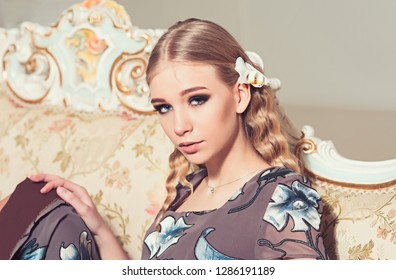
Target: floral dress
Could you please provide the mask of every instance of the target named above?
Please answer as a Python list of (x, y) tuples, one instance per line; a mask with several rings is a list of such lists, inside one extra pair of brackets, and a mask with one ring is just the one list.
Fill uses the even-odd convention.
[[(224, 205), (217, 209), (206, 211), (179, 212), (175, 211), (185, 200), (190, 193), (189, 188), (181, 185), (177, 185), (177, 196), (164, 215), (159, 225), (159, 231), (155, 231), (155, 225), (151, 226), (145, 235), (142, 255), (142, 259), (200, 259), (204, 260), (269, 259), (292, 259), (296, 258), (327, 259), (323, 242), (319, 229), (321, 218), (321, 203), (319, 194), (312, 188), (306, 178), (286, 168), (273, 167), (260, 172), (243, 185)], [(207, 175), (206, 170), (199, 170), (189, 178), (195, 189)]]
[(84, 222), (71, 206), (64, 201), (53, 191), (44, 195), (39, 192), (45, 183), (35, 183), (28, 179), (18, 185), (6, 204), (0, 213), (0, 226), (1, 230), (0, 239), (0, 259), (39, 260), (81, 260), (100, 259), (96, 244), (91, 233)]

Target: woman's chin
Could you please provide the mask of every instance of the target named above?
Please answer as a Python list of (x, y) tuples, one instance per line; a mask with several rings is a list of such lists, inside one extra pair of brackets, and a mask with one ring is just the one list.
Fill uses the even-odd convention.
[(207, 162), (206, 161), (199, 153), (187, 154), (189, 153), (183, 153), (183, 154), (189, 163), (196, 165), (203, 165)]

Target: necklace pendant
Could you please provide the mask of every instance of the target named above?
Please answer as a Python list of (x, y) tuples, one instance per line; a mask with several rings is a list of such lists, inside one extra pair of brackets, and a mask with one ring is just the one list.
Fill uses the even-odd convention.
[(208, 186), (208, 189), (212, 195), (214, 193), (215, 189), (214, 187)]

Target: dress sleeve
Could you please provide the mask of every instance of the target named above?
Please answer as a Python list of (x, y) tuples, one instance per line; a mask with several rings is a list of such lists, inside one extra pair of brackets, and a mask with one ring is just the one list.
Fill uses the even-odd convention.
[(57, 209), (57, 211), (64, 211), (66, 212), (55, 228), (48, 246), (47, 258), (57, 258), (64, 260), (86, 260), (99, 259), (99, 254), (97, 253), (97, 249), (95, 241), (90, 231), (80, 216), (76, 213), (72, 207), (67, 205), (65, 209)]
[(255, 252), (257, 259), (294, 259), (298, 258), (313, 259), (327, 259), (320, 230), (322, 203), (319, 194), (311, 186), (308, 180), (304, 177), (297, 174), (293, 174), (275, 182), (272, 189), (273, 191), (269, 203), (262, 216), (263, 218), (260, 225)]
[(58, 206), (37, 221), (30, 232), (30, 236), (17, 252), (13, 259), (30, 259), (61, 260), (89, 260), (100, 259), (95, 241), (91, 233), (80, 216), (76, 213), (72, 207), (66, 204), (63, 204)]

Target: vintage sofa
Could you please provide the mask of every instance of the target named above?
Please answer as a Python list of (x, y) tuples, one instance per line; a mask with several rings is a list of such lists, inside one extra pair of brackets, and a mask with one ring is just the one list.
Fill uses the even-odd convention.
[[(153, 220), (165, 196), (164, 182), (168, 169), (168, 154), (174, 149), (162, 131), (149, 103), (149, 92), (145, 79), (145, 70), (149, 54), (156, 41), (165, 30), (159, 29), (141, 29), (132, 25), (128, 15), (122, 6), (111, 0), (79, 2), (63, 12), (52, 26), (43, 26), (30, 22), (23, 22), (17, 29), (0, 29), (0, 50), (1, 66), (0, 87), (0, 199), (12, 192), (16, 184), (31, 174), (42, 172), (60, 175), (86, 187), (94, 200), (99, 210), (113, 229), (131, 258), (139, 259), (142, 248), (142, 241), (145, 231)], [(330, 257), (334, 259), (396, 259), (396, 160), (380, 162), (363, 162), (350, 160), (340, 156), (331, 141), (322, 141), (314, 135), (313, 127), (305, 126), (302, 130), (302, 137), (296, 147), (296, 152), (306, 164), (306, 174), (320, 193), (325, 204), (322, 230)]]

